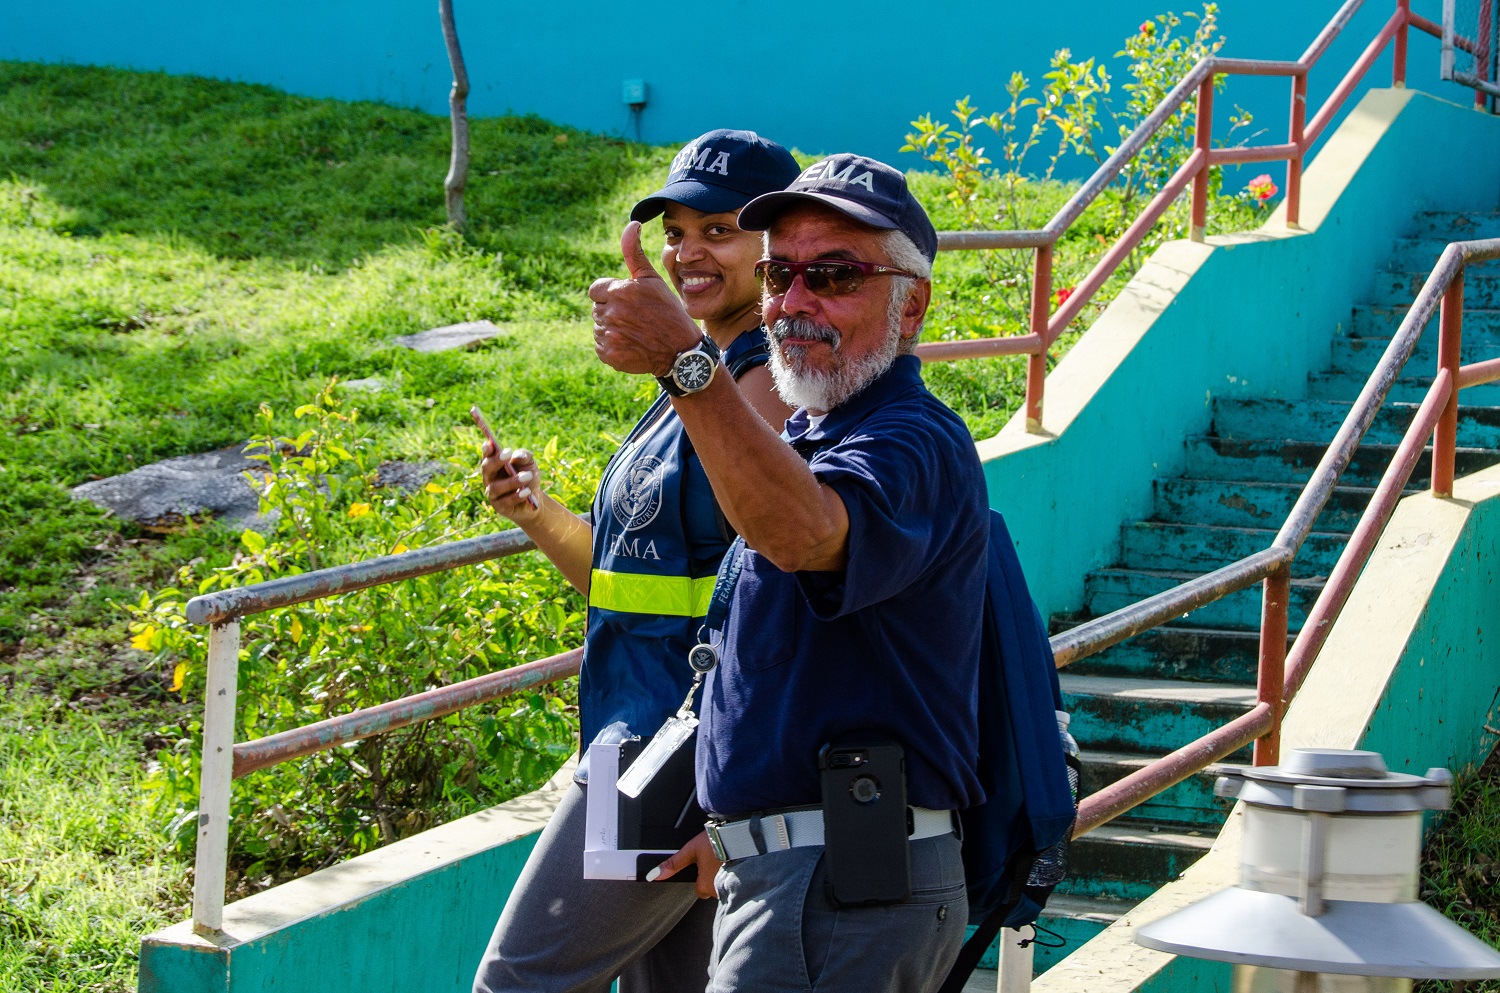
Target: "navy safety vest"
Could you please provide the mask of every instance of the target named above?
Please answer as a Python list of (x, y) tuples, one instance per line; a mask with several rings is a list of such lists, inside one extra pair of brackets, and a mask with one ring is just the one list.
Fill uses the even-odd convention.
[[(580, 673), (579, 700), (584, 757), (576, 779), (587, 782), (587, 744), (617, 742), (633, 736), (651, 736), (682, 703), (692, 679), (685, 655), (697, 641), (722, 557), (735, 536), (715, 501), (707, 476), (667, 395), (662, 393), (637, 423), (605, 469), (593, 505), (593, 551), (584, 657)], [(724, 364), (734, 377), (767, 361), (764, 327), (742, 333), (723, 354)]]

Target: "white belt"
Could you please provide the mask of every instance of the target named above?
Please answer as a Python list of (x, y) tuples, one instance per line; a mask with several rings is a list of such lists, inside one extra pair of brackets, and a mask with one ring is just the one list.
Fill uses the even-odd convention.
[[(786, 811), (722, 823), (710, 821), (706, 826), (706, 831), (715, 855), (723, 862), (800, 847), (824, 845), (824, 825), (821, 807)], [(910, 828), (909, 839), (914, 841), (949, 834), (954, 831), (954, 820), (951, 811), (908, 806)]]

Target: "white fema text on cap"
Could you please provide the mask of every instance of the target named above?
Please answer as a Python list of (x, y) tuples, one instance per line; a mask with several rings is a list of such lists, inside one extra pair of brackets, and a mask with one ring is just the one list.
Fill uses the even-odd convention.
[(693, 170), (717, 173), (726, 177), (730, 176), (728, 168), (730, 157), (728, 151), (719, 151), (710, 164), (709, 158), (715, 150), (710, 146), (700, 148), (696, 145), (689, 145), (682, 149), (673, 160), (670, 172), (675, 173), (685, 170)]
[(797, 183), (818, 181), (825, 182), (838, 182), (847, 185), (861, 185), (873, 194), (873, 174), (869, 169), (854, 176), (855, 164), (851, 163), (840, 172), (834, 173), (830, 160), (823, 160), (809, 167), (799, 177)]

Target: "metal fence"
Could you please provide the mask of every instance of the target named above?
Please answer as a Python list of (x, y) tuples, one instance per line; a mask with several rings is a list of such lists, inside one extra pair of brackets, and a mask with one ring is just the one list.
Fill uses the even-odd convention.
[(1500, 5), (1494, 0), (1443, 0), (1441, 78), (1474, 87), (1476, 106), (1493, 108), (1495, 96), (1500, 95), (1500, 75), (1497, 71), (1497, 53), (1500, 49), (1496, 42), (1500, 27)]

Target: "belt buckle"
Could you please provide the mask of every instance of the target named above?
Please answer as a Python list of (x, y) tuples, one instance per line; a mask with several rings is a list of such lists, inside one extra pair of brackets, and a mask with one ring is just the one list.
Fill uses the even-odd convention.
[(719, 823), (714, 821), (708, 821), (705, 825), (705, 831), (714, 855), (721, 863), (729, 861), (723, 842), (719, 834)]

